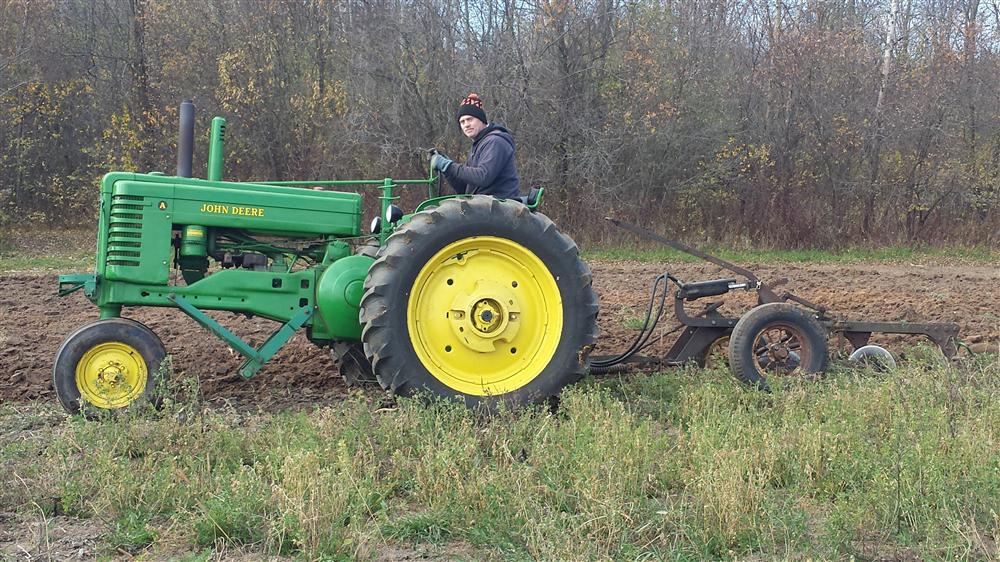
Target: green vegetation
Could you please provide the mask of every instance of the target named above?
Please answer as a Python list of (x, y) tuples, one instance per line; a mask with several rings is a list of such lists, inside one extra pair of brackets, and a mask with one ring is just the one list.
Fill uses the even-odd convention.
[(4, 231), (0, 229), (0, 272), (50, 270), (62, 272), (92, 270), (94, 262), (95, 248), (94, 232), (87, 230), (35, 230), (24, 232), (14, 229)]
[[(767, 262), (772, 263), (863, 263), (916, 262), (924, 260), (933, 260), (939, 264), (943, 260), (973, 263), (997, 263), (1000, 259), (1000, 252), (986, 248), (933, 248), (919, 249), (899, 247), (873, 250), (851, 249), (840, 252), (817, 250), (744, 250), (718, 249), (706, 250), (711, 254), (739, 263)], [(54, 253), (50, 252), (45, 255), (35, 255), (20, 249), (10, 249), (0, 252), (0, 272), (34, 270), (87, 271), (93, 268), (94, 254), (92, 249), (69, 248)], [(628, 248), (611, 248), (583, 251), (583, 258), (588, 261), (624, 260), (646, 262), (658, 262), (663, 261), (698, 262), (702, 260), (674, 250), (639, 250)]]
[(67, 252), (67, 254), (54, 256), (50, 255), (36, 257), (24, 255), (0, 255), (0, 272), (49, 270), (61, 272), (69, 270), (76, 271), (85, 271), (92, 270), (94, 261), (94, 252)]
[(360, 395), (307, 412), (265, 413), (203, 408), (196, 395), (161, 410), (96, 421), (66, 419), (50, 405), (11, 404), (0, 407), (0, 465), (9, 482), (0, 491), (0, 505), (14, 506), (21, 521), (47, 520), (58, 514), (101, 523), (100, 547), (106, 551), (203, 560), (209, 551), (233, 550), (314, 559), (368, 559), (391, 550), (436, 549), (437, 556), (473, 559), (649, 559), (874, 557), (893, 553), (900, 558), (958, 559), (1000, 557), (1000, 359), (994, 354), (951, 367), (928, 349), (917, 348), (892, 375), (839, 370), (820, 382), (790, 381), (769, 395), (740, 388), (726, 372), (676, 369), (664, 373), (595, 380), (567, 389), (556, 414), (540, 409), (481, 419), (454, 405), (403, 400), (395, 408), (380, 408), (375, 397)]
[[(986, 247), (969, 247), (915, 248), (899, 246), (875, 249), (853, 248), (837, 252), (822, 250), (736, 250), (724, 247), (704, 248), (709, 253), (737, 263), (863, 263), (918, 262), (931, 259), (935, 262), (1000, 263), (1000, 251)], [(8, 232), (0, 234), (0, 272), (49, 270), (70, 271), (90, 271), (94, 266), (94, 233), (89, 231), (64, 231), (54, 230), (31, 234), (27, 238)], [(606, 247), (582, 251), (583, 258), (588, 261), (624, 260), (646, 262), (700, 262), (698, 258), (668, 248), (646, 249), (631, 247)]]

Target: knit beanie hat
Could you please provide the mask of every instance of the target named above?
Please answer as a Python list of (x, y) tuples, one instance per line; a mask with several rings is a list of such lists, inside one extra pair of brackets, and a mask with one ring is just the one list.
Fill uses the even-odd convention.
[(470, 93), (462, 102), (459, 108), (456, 118), (458, 121), (463, 116), (467, 115), (475, 117), (484, 123), (488, 123), (481, 99), (479, 97), (477, 93)]

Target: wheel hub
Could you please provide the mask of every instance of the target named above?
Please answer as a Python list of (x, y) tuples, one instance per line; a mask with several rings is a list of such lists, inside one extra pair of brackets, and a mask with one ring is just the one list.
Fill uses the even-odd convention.
[(112, 409), (126, 406), (138, 398), (145, 389), (148, 375), (145, 362), (140, 353), (130, 345), (120, 342), (107, 342), (96, 345), (86, 352), (77, 364), (76, 381), (81, 398), (98, 407)]
[(562, 329), (562, 311), (559, 290), (554, 278), (545, 265), (532, 251), (509, 240), (490, 237), (475, 237), (456, 241), (431, 258), (418, 274), (409, 297), (407, 319), (410, 336), (417, 357), (433, 376), (451, 388), (472, 395), (499, 395), (524, 386), (541, 372), (554, 354)]
[(485, 298), (480, 300), (474, 304), (472, 315), (474, 328), (483, 334), (489, 334), (495, 331), (503, 324), (505, 319), (502, 308), (496, 300), (489, 298)]
[(801, 346), (801, 336), (793, 327), (782, 325), (775, 325), (765, 329), (760, 333), (754, 346), (756, 350), (755, 355), (758, 367), (764, 371), (790, 374), (796, 371), (802, 362), (798, 351)]
[(126, 367), (118, 361), (109, 361), (107, 365), (99, 370), (97, 377), (99, 383), (102, 383), (108, 387), (116, 387), (121, 385), (126, 379)]
[(459, 345), (471, 351), (482, 353), (494, 352), (500, 342), (512, 342), (520, 331), (520, 315), (521, 305), (519, 297), (510, 287), (512, 282), (497, 282), (491, 279), (479, 279), (469, 293), (461, 292), (456, 295), (449, 310), (444, 314), (450, 321), (452, 334), (457, 337)]

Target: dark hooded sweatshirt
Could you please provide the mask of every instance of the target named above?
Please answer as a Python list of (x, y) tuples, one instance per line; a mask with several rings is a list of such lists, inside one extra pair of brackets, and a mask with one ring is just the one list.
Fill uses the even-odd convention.
[(458, 194), (485, 194), (500, 198), (510, 198), (519, 196), (519, 180), (514, 159), (514, 140), (507, 130), (501, 125), (490, 124), (475, 138), (468, 158), (465, 164), (452, 163), (443, 174)]

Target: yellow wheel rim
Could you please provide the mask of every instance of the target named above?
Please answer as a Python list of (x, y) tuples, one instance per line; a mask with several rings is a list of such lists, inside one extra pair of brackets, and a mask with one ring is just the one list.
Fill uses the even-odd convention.
[(519, 389), (533, 380), (549, 363), (556, 352), (563, 328), (562, 300), (555, 279), (543, 262), (530, 250), (510, 240), (494, 237), (471, 237), (450, 244), (433, 256), (418, 273), (408, 300), (407, 321), (411, 342), (418, 358), (431, 374), (448, 387), (465, 394), (478, 396), (499, 395)]
[(96, 345), (87, 351), (78, 363), (76, 370), (76, 383), (82, 398), (95, 406), (106, 409), (120, 408), (130, 404), (142, 395), (146, 387), (148, 374), (145, 360), (135, 348), (120, 342), (109, 342)]

